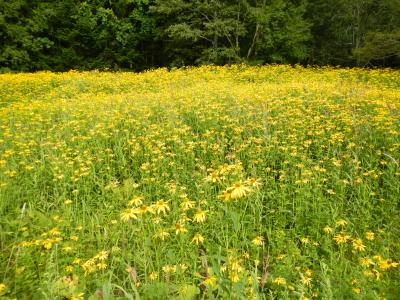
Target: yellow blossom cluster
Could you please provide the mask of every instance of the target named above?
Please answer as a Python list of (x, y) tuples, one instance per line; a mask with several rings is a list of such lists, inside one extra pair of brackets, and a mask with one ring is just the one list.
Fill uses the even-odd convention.
[(153, 70), (140, 73), (118, 72), (82, 72), (18, 74), (0, 74), (0, 296), (9, 299), (72, 299), (117, 297), (154, 299), (213, 298), (255, 299), (272, 298), (317, 299), (323, 297), (350, 299), (396, 298), (395, 289), (400, 285), (398, 244), (400, 123), (400, 75), (398, 70), (322, 68), (277, 65), (267, 66), (233, 65), (223, 67), (211, 66)]

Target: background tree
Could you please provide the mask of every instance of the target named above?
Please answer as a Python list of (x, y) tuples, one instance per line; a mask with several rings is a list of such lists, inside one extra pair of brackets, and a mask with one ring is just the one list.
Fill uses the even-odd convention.
[(311, 29), (312, 37), (312, 48), (309, 63), (324, 64), (345, 65), (352, 66), (361, 64), (359, 56), (354, 56), (353, 53), (358, 53), (358, 49), (363, 47), (366, 38), (369, 33), (374, 32), (388, 33), (400, 29), (400, 0), (383, 0), (379, 1), (369, 0), (356, 0), (352, 1), (342, 0), (309, 0), (308, 8), (306, 13), (306, 17), (312, 25)]
[(382, 66), (391, 65), (398, 65), (400, 60), (400, 30), (395, 32), (386, 33), (378, 32), (371, 32), (367, 33), (364, 43), (363, 47), (361, 47), (354, 49), (353, 53), (359, 63), (365, 66), (382, 65)]
[(174, 65), (180, 65), (198, 63), (215, 63), (220, 64), (241, 61), (240, 44), (240, 39), (246, 32), (243, 20), (243, 8), (242, 1), (224, 1), (220, 0), (202, 1), (168, 0), (157, 0), (151, 8), (151, 12), (157, 16), (158, 30), (158, 37), (162, 42), (164, 46), (166, 58)]
[(274, 0), (270, 1), (264, 0), (259, 1), (247, 1), (246, 6), (248, 13), (248, 23), (253, 29), (254, 34), (248, 47), (247, 56), (248, 59), (253, 59), (259, 62), (286, 62), (298, 63), (304, 61), (308, 56), (308, 42), (311, 38), (310, 31), (310, 23), (304, 19), (304, 15), (307, 3), (303, 1), (292, 1)]
[(114, 0), (16, 0), (10, 1), (0, 0), (0, 71), (30, 71), (43, 69), (61, 71), (72, 69), (118, 69), (141, 70), (155, 67), (206, 64), (222, 64), (242, 62), (253, 63), (291, 63), (352, 66), (400, 66), (398, 56), (400, 24), (400, 0), (223, 0)]
[(18, 0), (14, 1), (0, 1), (0, 65), (6, 68), (24, 71), (33, 68), (47, 68), (48, 66), (43, 60), (43, 55), (47, 49), (53, 46), (53, 42), (48, 37), (46, 33), (48, 28), (48, 20), (55, 11), (45, 3), (40, 3), (40, 1), (33, 1)]

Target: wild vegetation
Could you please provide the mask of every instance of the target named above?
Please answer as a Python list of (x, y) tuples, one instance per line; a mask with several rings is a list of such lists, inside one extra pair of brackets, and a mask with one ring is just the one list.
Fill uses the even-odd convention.
[(140, 73), (69, 72), (65, 73), (0, 74), (0, 299), (7, 299), (361, 299), (395, 299), (399, 297), (400, 225), (399, 221), (400, 177), (400, 72), (387, 69), (377, 70), (291, 67), (286, 66), (251, 67), (237, 65), (229, 67), (206, 67), (169, 70), (161, 69)]

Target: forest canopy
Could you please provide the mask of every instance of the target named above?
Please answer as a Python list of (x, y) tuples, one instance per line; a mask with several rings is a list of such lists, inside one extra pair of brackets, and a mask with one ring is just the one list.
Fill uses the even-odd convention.
[(320, 65), (400, 67), (400, 0), (238, 0), (234, 1), (218, 0), (89, 0), (85, 1), (73, 0), (16, 0), (10, 1), (0, 0), (0, 71), (27, 71), (44, 70), (63, 71), (71, 69), (121, 69), (140, 70), (158, 67), (180, 67), (186, 65), (246, 63), (251, 64), (278, 63)]

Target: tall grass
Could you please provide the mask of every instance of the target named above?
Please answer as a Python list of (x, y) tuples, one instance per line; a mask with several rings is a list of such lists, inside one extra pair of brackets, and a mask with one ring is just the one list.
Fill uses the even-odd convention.
[(253, 67), (234, 66), (192, 68), (170, 71), (160, 69), (138, 74), (128, 73), (79, 72), (0, 75), (0, 299), (201, 299), (395, 299), (399, 296), (400, 224), (400, 168), (400, 72), (392, 70), (376, 70), (290, 67), (286, 66)]

